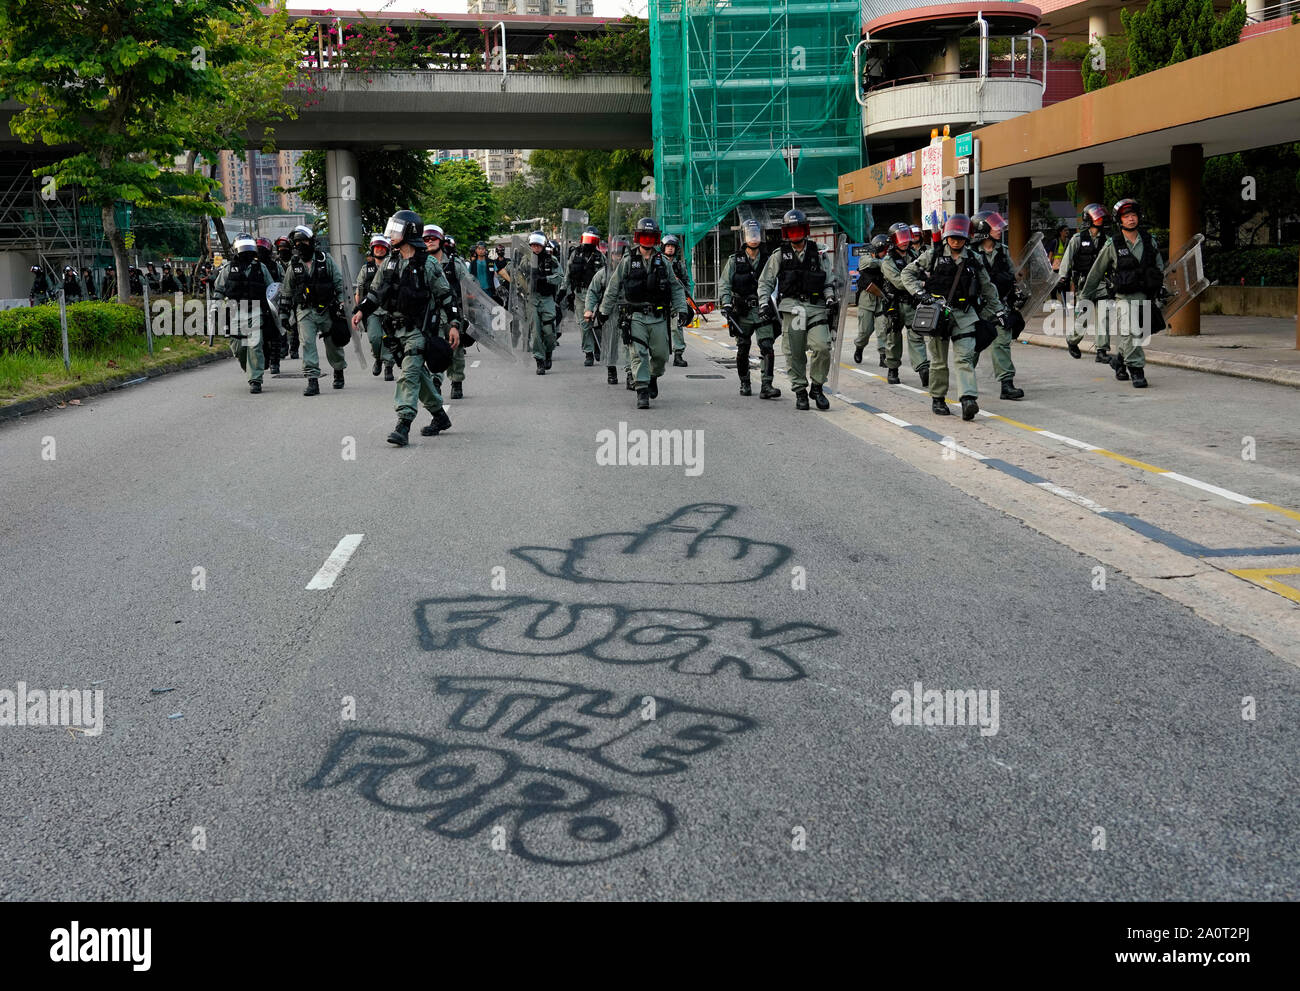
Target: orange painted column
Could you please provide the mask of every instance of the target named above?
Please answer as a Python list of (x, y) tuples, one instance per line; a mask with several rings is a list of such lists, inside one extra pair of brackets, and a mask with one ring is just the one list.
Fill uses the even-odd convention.
[(1013, 257), (1019, 257), (1030, 237), (1032, 181), (1027, 176), (1009, 179), (1008, 192), (1007, 247)]
[(1109, 211), (1110, 205), (1104, 203), (1104, 165), (1100, 163), (1086, 163), (1078, 166), (1076, 174), (1076, 214), (1081, 214), (1083, 207), (1094, 202), (1101, 203)]
[[(1170, 241), (1166, 255), (1166, 262), (1201, 230), (1201, 186), (1204, 155), (1200, 144), (1174, 146), (1171, 151), (1170, 170)], [(1169, 333), (1176, 336), (1192, 336), (1200, 334), (1200, 304), (1198, 298), (1185, 306), (1170, 320)]]
[(911, 224), (915, 226), (920, 226), (922, 218), (922, 200), (918, 198), (912, 201), (912, 211)]

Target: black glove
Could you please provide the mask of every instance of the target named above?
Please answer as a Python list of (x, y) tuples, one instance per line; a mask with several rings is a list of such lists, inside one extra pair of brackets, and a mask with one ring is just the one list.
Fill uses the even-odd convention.
[(725, 319), (730, 320), (733, 316), (733, 311), (731, 305), (728, 304), (721, 307), (721, 311)]
[(1064, 292), (1068, 291), (1069, 282), (1068, 278), (1061, 278), (1058, 282), (1056, 288), (1056, 292)]
[(681, 324), (685, 325), (691, 322), (693, 315), (691, 310), (687, 309), (679, 312), (678, 317)]
[(760, 307), (760, 316), (764, 321), (771, 322), (777, 320), (777, 312), (775, 307), (770, 300), (764, 300)]

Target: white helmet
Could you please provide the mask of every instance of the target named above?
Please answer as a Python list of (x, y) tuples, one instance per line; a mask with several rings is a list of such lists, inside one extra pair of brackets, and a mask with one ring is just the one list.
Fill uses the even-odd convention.
[(387, 249), (391, 249), (391, 241), (383, 234), (376, 234), (371, 237), (369, 244), (371, 249), (378, 245), (382, 245)]
[(237, 237), (232, 245), (232, 249), (235, 254), (241, 254), (247, 252), (256, 253), (257, 247), (253, 238), (245, 234)]
[(291, 231), (290, 240), (292, 241), (295, 235), (299, 235), (300, 234), (310, 240), (314, 240), (314, 234), (311, 228), (304, 225), (298, 225)]
[(537, 245), (546, 246), (547, 241), (543, 231), (536, 231), (529, 235), (528, 243), (531, 245)]
[(424, 225), (422, 237), (425, 238), (433, 236), (441, 240), (445, 240), (445, 236), (443, 230), (437, 224)]

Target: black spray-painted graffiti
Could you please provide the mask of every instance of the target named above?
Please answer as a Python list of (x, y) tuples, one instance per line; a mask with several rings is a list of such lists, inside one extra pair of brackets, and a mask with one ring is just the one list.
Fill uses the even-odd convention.
[(509, 837), (509, 850), (525, 859), (546, 864), (590, 864), (635, 852), (659, 841), (676, 829), (677, 816), (671, 804), (637, 791), (613, 788), (578, 773), (525, 763), (508, 748), (512, 745), (539, 745), (623, 775), (650, 777), (681, 773), (693, 759), (721, 745), (727, 737), (749, 731), (755, 724), (747, 717), (690, 706), (671, 699), (619, 698), (609, 692), (574, 684), (534, 679), (447, 676), (438, 678), (433, 710), (449, 732), (472, 734), (503, 746), (452, 743), (436, 738), (400, 733), (349, 731), (341, 734), (306, 787), (317, 790), (353, 784), (360, 795), (383, 809), (427, 815), (425, 827), (447, 838), (470, 838), (499, 825)]
[(793, 551), (787, 546), (717, 532), (738, 511), (736, 506), (713, 503), (687, 505), (640, 531), (608, 533), (573, 539), (569, 548), (519, 547), (510, 552), (546, 575), (575, 583), (663, 584), (670, 585), (745, 583), (767, 578), (790, 559)]

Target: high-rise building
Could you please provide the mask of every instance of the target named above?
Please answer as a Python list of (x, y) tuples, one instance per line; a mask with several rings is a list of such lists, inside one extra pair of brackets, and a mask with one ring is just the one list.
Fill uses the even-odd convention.
[(488, 179), (493, 185), (500, 186), (506, 185), (519, 175), (527, 171), (527, 150), (505, 149), (481, 149), (474, 151), (473, 156), (479, 163)]
[[(287, 189), (298, 185), (301, 180), (300, 170), (301, 150), (279, 151), (279, 180), (277, 185)], [(280, 193), (279, 198), (280, 208), (291, 213), (314, 212), (310, 206), (304, 201), (299, 193)]]
[(467, 0), (467, 13), (477, 13), (516, 14), (517, 0)]

